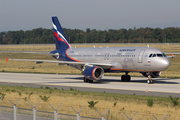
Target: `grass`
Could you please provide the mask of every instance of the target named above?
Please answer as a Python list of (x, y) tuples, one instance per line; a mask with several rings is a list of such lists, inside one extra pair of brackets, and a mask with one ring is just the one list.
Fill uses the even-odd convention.
[[(143, 120), (147, 119), (149, 120), (153, 119), (153, 115), (154, 115), (160, 118), (164, 118), (165, 115), (168, 114), (168, 119), (174, 119), (172, 120), (180, 119), (180, 117), (178, 113), (180, 113), (180, 105), (174, 106), (170, 98), (158, 97), (148, 96), (126, 95), (119, 94), (101, 93), (91, 92), (77, 91), (67, 90), (49, 89), (34, 88), (16, 87), (4, 86), (0, 86), (0, 92), (6, 94), (6, 95), (3, 100), (0, 101), (0, 105), (11, 106), (12, 106), (8, 99), (9, 99), (14, 102), (15, 102), (21, 98), (22, 98), (17, 105), (18, 108), (23, 108), (32, 109), (32, 108), (27, 101), (31, 101), (29, 102), (33, 105), (36, 105), (39, 100), (41, 100), (36, 109), (39, 110), (48, 111), (53, 112), (53, 109), (47, 104), (50, 103), (53, 107), (57, 108), (61, 102), (62, 104), (61, 106), (58, 110), (59, 113), (71, 114), (75, 115), (76, 114), (70, 106), (72, 106), (78, 111), (85, 105), (83, 109), (80, 113), (81, 116), (97, 117), (101, 117), (97, 112), (96, 110), (89, 107), (88, 106), (88, 102), (91, 101), (98, 101), (98, 102), (95, 106), (103, 115), (109, 107), (110, 109), (106, 116), (106, 119), (109, 119), (118, 120), (119, 118), (123, 119), (127, 119), (123, 112), (125, 112), (128, 116), (132, 116), (137, 110), (138, 112), (136, 116), (135, 116), (133, 120)], [(153, 101), (153, 106), (151, 107), (147, 106), (147, 100), (149, 100), (150, 99), (154, 100)], [(40, 96), (45, 97), (43, 96), (49, 97), (47, 101), (43, 101)], [(33, 93), (29, 99), (28, 97), (30, 93)], [(13, 88), (16, 92), (12, 92)], [(21, 94), (21, 96), (19, 96), (19, 91)], [(53, 92), (49, 93), (50, 90)], [(8, 89), (11, 91), (6, 91)], [(113, 104), (116, 103), (116, 105)]]

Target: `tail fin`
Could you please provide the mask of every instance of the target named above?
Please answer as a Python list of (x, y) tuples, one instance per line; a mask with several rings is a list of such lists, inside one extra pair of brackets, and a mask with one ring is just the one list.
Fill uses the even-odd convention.
[(59, 21), (57, 17), (52, 17), (52, 22), (53, 28), (55, 39), (56, 49), (65, 49), (65, 50), (71, 47), (67, 40), (62, 28)]

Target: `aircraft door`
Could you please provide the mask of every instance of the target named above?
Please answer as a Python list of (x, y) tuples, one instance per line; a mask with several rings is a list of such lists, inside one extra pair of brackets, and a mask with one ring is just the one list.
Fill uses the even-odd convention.
[(145, 51), (146, 50), (141, 50), (138, 56), (138, 63), (143, 63), (143, 55)]

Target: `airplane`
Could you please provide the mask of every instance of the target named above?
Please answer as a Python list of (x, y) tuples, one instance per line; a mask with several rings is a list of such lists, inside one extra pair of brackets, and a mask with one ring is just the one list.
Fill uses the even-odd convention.
[(55, 16), (56, 17), (52, 17), (52, 23), (55, 40), (56, 50), (50, 52), (50, 55), (56, 59), (57, 61), (46, 60), (42, 60), (20, 59), (10, 59), (6, 58), (6, 62), (9, 60), (28, 61), (32, 61), (37, 63), (38, 64), (46, 62), (51, 63), (66, 64), (71, 67), (75, 68), (81, 71), (84, 76), (84, 82), (92, 83), (95, 79), (97, 81), (101, 79), (104, 75), (104, 73), (118, 73), (123, 72), (126, 74), (121, 76), (121, 81), (131, 81), (131, 76), (127, 73), (134, 72), (138, 72), (142, 74), (143, 76), (148, 77), (147, 82), (148, 84), (153, 83), (153, 82), (152, 78), (156, 78), (160, 76), (161, 72), (162, 71), (166, 70), (170, 65), (169, 57), (174, 57), (174, 55), (170, 56), (166, 56), (162, 51), (156, 48), (148, 47), (117, 47), (95, 48), (97, 47), (91, 48), (74, 48), (69, 44), (61, 26), (61, 25), (57, 17)]

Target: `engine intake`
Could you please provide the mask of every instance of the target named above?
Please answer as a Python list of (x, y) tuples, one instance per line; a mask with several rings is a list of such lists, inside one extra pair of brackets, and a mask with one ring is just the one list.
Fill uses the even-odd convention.
[[(150, 74), (152, 78), (156, 78), (160, 76), (161, 74), (160, 70), (159, 72), (150, 72)], [(142, 72), (141, 74), (146, 77), (148, 77), (148, 73), (146, 72)]]
[(98, 66), (94, 66), (92, 67), (87, 67), (84, 71), (83, 73), (86, 78), (93, 80), (100, 80), (102, 77), (104, 73), (104, 72), (103, 68), (102, 68)]

